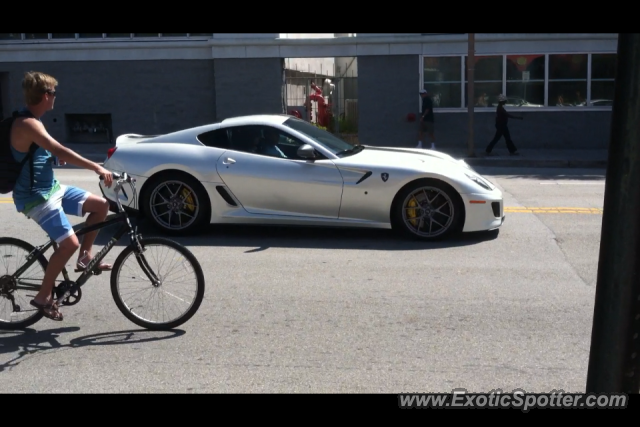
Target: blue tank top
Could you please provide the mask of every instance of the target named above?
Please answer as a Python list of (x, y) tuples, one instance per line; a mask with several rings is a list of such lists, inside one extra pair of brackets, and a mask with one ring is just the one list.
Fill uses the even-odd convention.
[[(31, 188), (31, 166), (29, 161), (26, 162), (19, 175), (13, 191), (13, 195), (14, 203), (18, 212), (26, 213), (34, 207), (48, 200), (51, 194), (59, 189), (59, 183), (55, 178), (53, 168), (53, 164), (55, 157), (47, 150), (39, 146), (33, 155), (33, 188)], [(20, 162), (28, 153), (19, 152), (11, 144), (11, 151), (16, 161)], [(20, 111), (30, 117), (34, 117), (27, 108)]]

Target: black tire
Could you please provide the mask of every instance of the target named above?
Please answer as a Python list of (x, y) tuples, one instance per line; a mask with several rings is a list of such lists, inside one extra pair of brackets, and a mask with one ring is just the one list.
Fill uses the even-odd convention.
[[(0, 330), (12, 330), (23, 329), (34, 324), (43, 318), (44, 314), (40, 310), (36, 310), (30, 305), (24, 308), (34, 309), (34, 314), (22, 321), (18, 322), (7, 322), (0, 320)], [(0, 246), (10, 245), (19, 247), (28, 252), (34, 251), (35, 247), (27, 242), (19, 239), (7, 237), (2, 237), (0, 240)], [(39, 262), (43, 270), (45, 272), (49, 263), (42, 253), (38, 258), (36, 262)], [(11, 274), (13, 272), (8, 272), (0, 271), (0, 276), (1, 276), (7, 273)], [(0, 295), (0, 299), (6, 299), (4, 296)]]
[[(186, 173), (178, 171), (168, 171), (154, 176), (145, 184), (141, 203), (141, 207), (145, 217), (149, 219), (154, 226), (163, 232), (169, 235), (178, 235), (191, 234), (197, 231), (201, 225), (205, 225), (210, 219), (210, 200), (203, 186), (194, 178)], [(159, 219), (152, 206), (154, 195), (154, 191), (170, 181), (183, 184), (189, 188), (190, 195), (193, 199), (197, 210), (194, 220), (186, 226), (181, 228), (170, 228)]]
[(197, 279), (197, 288), (194, 300), (190, 308), (180, 317), (174, 320), (163, 323), (158, 323), (147, 321), (136, 315), (128, 308), (120, 296), (118, 283), (119, 281), (119, 273), (123, 263), (130, 256), (135, 257), (134, 251), (136, 247), (135, 243), (128, 245), (120, 254), (114, 263), (111, 275), (111, 290), (113, 298), (118, 308), (122, 313), (126, 317), (136, 325), (152, 330), (170, 330), (188, 321), (198, 310), (203, 300), (205, 288), (205, 280), (203, 271), (199, 262), (195, 256), (185, 247), (179, 243), (172, 240), (160, 237), (151, 237), (147, 238), (140, 238), (140, 242), (143, 248), (148, 245), (161, 245), (171, 247), (179, 252), (191, 263)]
[[(464, 225), (465, 213), (464, 204), (461, 197), (455, 189), (445, 182), (435, 179), (421, 179), (410, 183), (403, 188), (397, 195), (394, 201), (391, 214), (392, 228), (404, 237), (424, 241), (436, 241), (448, 238), (459, 233)], [(440, 200), (449, 202), (451, 206), (453, 214), (450, 222), (443, 224), (447, 227), (438, 234), (430, 235), (418, 234), (406, 223), (403, 214), (408, 197), (413, 193), (424, 188), (424, 189), (431, 188), (431, 191), (437, 190), (441, 193), (439, 199), (435, 199), (434, 203)], [(439, 222), (444, 220), (444, 215), (440, 215), (436, 213)], [(446, 206), (445, 210), (449, 215), (452, 211), (446, 211)]]

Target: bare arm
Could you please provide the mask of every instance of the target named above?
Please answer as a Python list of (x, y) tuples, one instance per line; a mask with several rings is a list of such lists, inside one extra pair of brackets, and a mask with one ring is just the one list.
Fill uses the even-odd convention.
[(49, 151), (61, 160), (68, 163), (90, 170), (103, 177), (105, 184), (110, 187), (112, 180), (112, 174), (97, 163), (91, 161), (81, 156), (69, 148), (65, 147), (54, 139), (46, 130), (44, 126), (40, 121), (33, 119), (27, 119), (22, 122), (21, 126), (24, 130), (24, 136), (35, 143), (39, 146)]

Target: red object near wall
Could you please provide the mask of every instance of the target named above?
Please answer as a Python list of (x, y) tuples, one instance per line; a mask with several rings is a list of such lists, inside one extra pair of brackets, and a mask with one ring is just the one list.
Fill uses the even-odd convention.
[(416, 118), (416, 115), (413, 113), (409, 113), (407, 116), (407, 121), (410, 122), (415, 122)]
[(291, 110), (290, 109), (289, 114), (298, 118), (302, 119), (302, 117), (300, 112), (296, 110)]
[(328, 107), (324, 98), (322, 94), (322, 90), (314, 84), (310, 85), (315, 92), (315, 93), (310, 94), (310, 100), (318, 103), (317, 123), (322, 126), (328, 127), (329, 123), (328, 111)]

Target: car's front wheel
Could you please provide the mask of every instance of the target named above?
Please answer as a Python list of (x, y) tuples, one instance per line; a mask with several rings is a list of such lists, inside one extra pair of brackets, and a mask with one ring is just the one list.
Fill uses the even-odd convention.
[(464, 205), (460, 196), (450, 185), (435, 179), (423, 179), (414, 182), (405, 187), (397, 196), (392, 213), (392, 227), (406, 236), (422, 240), (438, 240), (453, 235), (461, 230), (465, 214)]
[(191, 233), (208, 220), (210, 208), (207, 195), (201, 184), (191, 176), (180, 172), (171, 172), (162, 174), (152, 178), (145, 187), (142, 203), (145, 215), (157, 227), (169, 234), (180, 234)]

